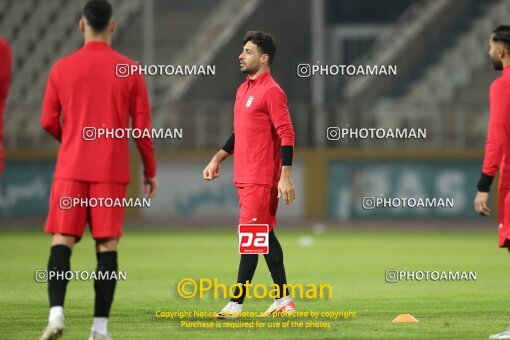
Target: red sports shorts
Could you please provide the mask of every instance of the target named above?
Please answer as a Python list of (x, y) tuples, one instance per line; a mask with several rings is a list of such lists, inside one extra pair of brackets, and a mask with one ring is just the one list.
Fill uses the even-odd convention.
[(256, 224), (268, 224), (270, 232), (276, 224), (276, 214), (278, 206), (278, 192), (277, 188), (272, 188), (267, 186), (255, 184), (248, 184), (246, 185), (240, 184), (237, 188), (238, 197), (240, 209), (239, 220), (239, 224), (247, 224), (251, 223)]
[(61, 179), (54, 179), (50, 194), (49, 207), (49, 212), (46, 221), (45, 228), (45, 232), (53, 234), (61, 234), (75, 236), (78, 242), (83, 235), (87, 221), (90, 227), (93, 238), (97, 239), (119, 237), (122, 235), (122, 228), (125, 209), (124, 207), (100, 205), (96, 204), (92, 207), (81, 204), (74, 205), (69, 203), (75, 198), (86, 199), (94, 198), (96, 199), (115, 198), (124, 199), (126, 191), (126, 184), (98, 182), (89, 182)]

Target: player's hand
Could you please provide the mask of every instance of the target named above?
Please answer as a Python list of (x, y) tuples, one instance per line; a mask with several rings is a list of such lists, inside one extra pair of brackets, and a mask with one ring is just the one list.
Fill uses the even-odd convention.
[(278, 198), (283, 197), (284, 201), (286, 205), (289, 205), (294, 201), (295, 197), (295, 190), (293, 182), (290, 176), (282, 176), (278, 184)]
[(203, 171), (203, 179), (206, 180), (213, 180), (219, 177), (219, 173), (220, 165), (218, 162), (213, 159), (210, 162)]
[(146, 176), (144, 176), (143, 187), (144, 194), (146, 198), (150, 198), (155, 197), (159, 186), (159, 184), (156, 177), (150, 178)]
[(488, 192), (477, 192), (474, 202), (474, 208), (476, 212), (482, 216), (489, 216), (490, 212), (490, 210), (487, 205), (489, 194)]

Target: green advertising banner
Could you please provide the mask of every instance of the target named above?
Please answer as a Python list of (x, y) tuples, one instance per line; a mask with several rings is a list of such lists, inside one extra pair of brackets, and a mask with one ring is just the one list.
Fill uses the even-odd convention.
[(6, 164), (0, 183), (0, 218), (15, 218), (38, 217), (47, 215), (49, 194), (51, 186), (54, 168), (54, 161), (14, 161)]
[(365, 161), (331, 161), (328, 166), (328, 214), (330, 218), (341, 220), (371, 218), (469, 218), (474, 216), (473, 207), (473, 201), (481, 167), (480, 162), (470, 161)]

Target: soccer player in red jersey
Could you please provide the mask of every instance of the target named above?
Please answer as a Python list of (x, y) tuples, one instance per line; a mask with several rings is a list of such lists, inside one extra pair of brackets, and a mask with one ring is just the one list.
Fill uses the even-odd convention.
[(12, 65), (12, 56), (10, 47), (8, 43), (4, 38), (0, 36), (0, 178), (3, 172), (4, 164), (3, 139), (3, 116), (7, 99), (9, 91), (11, 79)]
[[(491, 213), (488, 204), (489, 192), (494, 177), (499, 170), (500, 174), (498, 193), (498, 199), (499, 247), (510, 249), (510, 26), (499, 26), (492, 32), (489, 42), (490, 46), (489, 55), (495, 70), (502, 70), (502, 75), (491, 84), (489, 96), (490, 104), (490, 115), (483, 166), (481, 176), (477, 186), (478, 191), (474, 201), (474, 207), (476, 212), (483, 216), (487, 216)], [(510, 328), (504, 332), (492, 335), (489, 339), (510, 339)]]
[[(296, 308), (285, 287), (287, 283), (283, 259), (283, 252), (273, 229), (276, 224), (276, 215), (279, 197), (283, 198), (285, 204), (290, 205), (296, 196), (291, 176), (292, 160), (295, 135), (288, 109), (286, 95), (270, 74), (270, 66), (275, 56), (276, 42), (271, 35), (258, 31), (251, 31), (245, 36), (243, 50), (239, 58), (241, 71), (247, 75), (246, 81), (238, 87), (234, 109), (234, 132), (220, 151), (214, 156), (203, 172), (203, 178), (208, 181), (219, 177), (220, 163), (234, 153), (234, 184), (237, 188), (240, 207), (239, 224), (252, 223), (269, 225), (269, 253), (264, 255), (274, 283), (278, 286), (276, 299), (266, 312), (269, 314), (282, 311), (291, 312)], [(258, 262), (258, 254), (241, 254), (237, 281), (244, 289), (238, 287), (233, 299), (217, 314), (218, 318), (239, 316), (242, 311), (242, 306), (246, 293), (245, 282), (251, 282)]]
[[(112, 6), (105, 0), (91, 0), (85, 5), (79, 27), (84, 36), (85, 45), (76, 52), (57, 61), (51, 69), (46, 89), (42, 111), (41, 124), (60, 144), (50, 198), (49, 211), (46, 222), (45, 231), (52, 234), (52, 244), (48, 265), (48, 287), (50, 306), (49, 323), (41, 339), (58, 339), (64, 331), (64, 317), (63, 308), (68, 276), (61, 275), (70, 271), (70, 257), (73, 246), (81, 239), (87, 221), (96, 242), (97, 273), (103, 273), (101, 277), (94, 281), (95, 299), (94, 318), (90, 339), (111, 339), (107, 330), (108, 319), (113, 299), (116, 282), (114, 273), (118, 273), (117, 248), (122, 232), (124, 207), (88, 206), (70, 206), (69, 199), (125, 199), (126, 186), (130, 180), (129, 167), (129, 140), (109, 138), (86, 141), (92, 136), (84, 134), (92, 128), (121, 129), (131, 128), (151, 129), (149, 99), (144, 78), (140, 75), (116, 77), (117, 65), (134, 65), (133, 61), (117, 52), (110, 46), (111, 36), (115, 29), (115, 22), (112, 18)], [(157, 190), (156, 169), (153, 141), (149, 138), (140, 138), (135, 140), (144, 164), (144, 190), (147, 197), (153, 197)], [(61, 274), (52, 277), (51, 272)]]

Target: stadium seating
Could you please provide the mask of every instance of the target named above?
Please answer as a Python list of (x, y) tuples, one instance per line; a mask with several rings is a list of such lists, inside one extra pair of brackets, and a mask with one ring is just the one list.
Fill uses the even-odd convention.
[[(409, 49), (413, 41), (420, 40), (429, 55), (412, 70), (399, 69), (399, 76), (388, 85), (390, 93), (361, 100), (357, 97), (380, 80), (369, 77), (350, 77), (347, 81), (340, 103), (325, 103), (328, 120), (335, 123), (344, 122), (352, 125), (399, 127), (421, 124), (433, 131), (434, 140), (427, 147), (448, 142), (449, 146), (479, 145), (485, 134), (488, 83), (496, 75), (488, 72), (487, 43), (488, 34), (497, 23), (504, 22), (510, 13), (510, 6), (505, 0), (489, 0), (482, 2), (429, 0), (414, 2), (394, 24), (390, 33), (382, 35), (373, 49), (360, 59), (361, 64), (390, 64)], [(76, 30), (83, 3), (78, 1), (54, 0), (1, 0), (0, 5), (0, 31), (12, 45), (14, 56), (14, 74), (5, 117), (4, 143), (6, 148), (27, 147), (31, 148), (46, 147), (51, 139), (39, 126), (40, 109), (49, 69), (58, 58), (81, 47), (83, 37)], [(144, 64), (203, 64), (214, 63), (225, 57), (221, 48), (228, 45), (244, 24), (255, 22), (250, 16), (262, 7), (263, 0), (238, 1), (234, 0), (188, 0), (154, 1), (153, 26), (153, 56), (144, 52), (147, 41), (144, 31), (144, 7), (146, 3), (142, 0), (113, 0), (118, 27), (114, 42), (115, 49)], [(213, 103), (208, 99), (198, 102), (196, 77), (150, 77), (148, 81), (153, 107), (153, 119), (155, 128), (174, 127), (186, 129), (188, 138), (178, 143), (160, 142), (167, 147), (197, 147), (221, 144), (231, 128), (231, 97), (224, 96)], [(303, 100), (291, 102), (297, 130), (302, 131), (299, 143), (309, 146), (314, 144), (310, 135), (315, 129), (313, 123), (314, 109), (303, 95)], [(424, 35), (436, 24), (435, 20), (443, 14), (453, 10), (450, 4), (457, 4), (467, 15), (450, 16), (464, 21), (458, 23), (453, 21), (439, 42), (425, 39)], [(297, 82), (294, 75), (285, 85), (295, 86), (294, 93), (304, 94), (307, 89), (303, 81)], [(464, 129), (459, 128), (452, 134), (434, 121), (434, 117), (442, 117), (443, 124), (456, 124)], [(291, 66), (303, 60), (295, 59), (286, 61)]]
[[(472, 8), (466, 3), (464, 10), (466, 17), (458, 16), (459, 22), (452, 23), (439, 33), (440, 39), (427, 44), (423, 50), (425, 55), (418, 61), (411, 61), (411, 71), (399, 74), (397, 86), (385, 95), (377, 97), (371, 102), (357, 108), (358, 112), (362, 110), (366, 116), (365, 121), (372, 121), (376, 127), (419, 127), (428, 129), (430, 138), (428, 143), (422, 143), (422, 147), (471, 147), (478, 146), (485, 139), (488, 110), (488, 88), (491, 81), (497, 76), (497, 72), (491, 72), (488, 56), (488, 38), (491, 31), (498, 25), (505, 22), (510, 13), (510, 5), (506, 0), (484, 2), (475, 2), (476, 8)], [(378, 60), (384, 63), (381, 58), (386, 55), (392, 55), (394, 59), (399, 54), (409, 53), (401, 47), (415, 39), (421, 39), (419, 43), (426, 43), (423, 38), (424, 27), (415, 30), (416, 34), (401, 42), (396, 41), (387, 45), (378, 44), (372, 52), (368, 63)], [(353, 97), (362, 93), (379, 79), (367, 78), (353, 78), (345, 88), (345, 98)], [(420, 9), (418, 17), (423, 17), (434, 11), (434, 6), (432, 2)], [(390, 64), (392, 59), (388, 58), (384, 61)], [(391, 37), (386, 37), (386, 41), (391, 42)], [(440, 15), (442, 11), (437, 11), (434, 15)], [(409, 147), (417, 147), (408, 143)]]

